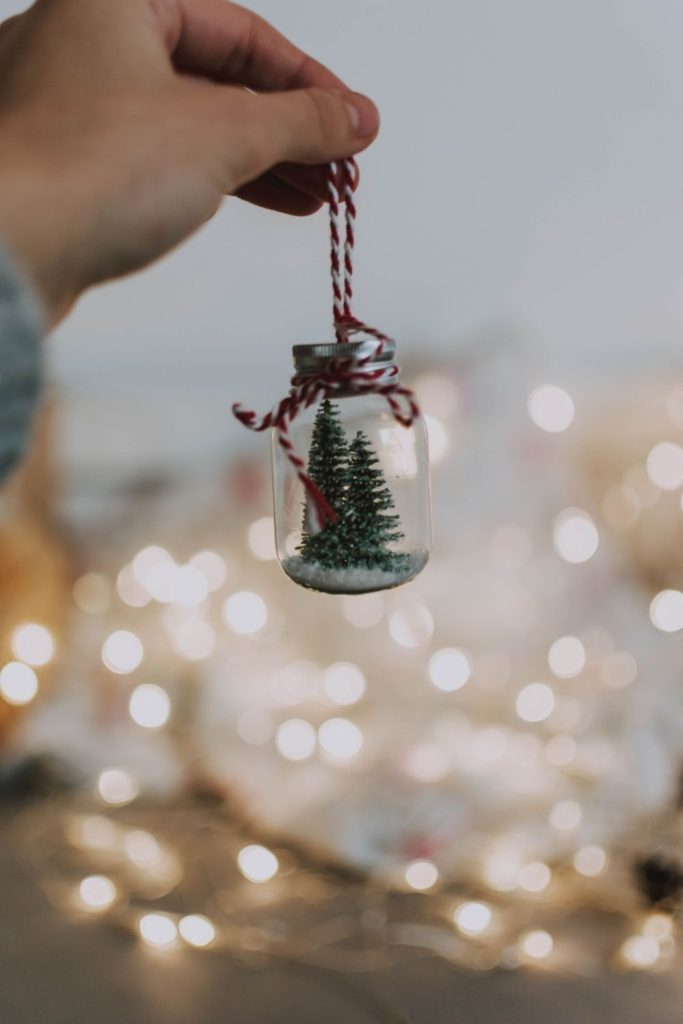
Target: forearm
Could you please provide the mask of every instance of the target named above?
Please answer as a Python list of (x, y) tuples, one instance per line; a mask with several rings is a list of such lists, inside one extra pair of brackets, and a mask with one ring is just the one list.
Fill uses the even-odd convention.
[(42, 341), (45, 329), (43, 312), (35, 294), (20, 270), (13, 256), (4, 244), (0, 243), (0, 483), (16, 465), (28, 442), (33, 416), (39, 401), (42, 384)]

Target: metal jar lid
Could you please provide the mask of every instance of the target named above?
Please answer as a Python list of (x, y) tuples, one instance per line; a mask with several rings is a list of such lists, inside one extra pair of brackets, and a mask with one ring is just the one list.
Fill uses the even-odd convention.
[[(294, 366), (297, 373), (313, 373), (324, 370), (330, 360), (336, 359), (373, 357), (377, 350), (379, 342), (371, 339), (357, 342), (311, 344), (294, 345), (293, 350)], [(366, 367), (387, 367), (394, 363), (396, 345), (394, 341), (386, 341), (378, 358), (371, 358)]]

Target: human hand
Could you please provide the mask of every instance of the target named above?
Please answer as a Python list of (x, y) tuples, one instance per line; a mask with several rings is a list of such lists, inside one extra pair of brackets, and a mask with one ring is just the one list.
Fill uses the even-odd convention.
[(141, 268), (182, 241), (215, 213), (225, 195), (236, 194), (253, 203), (289, 213), (304, 214), (318, 210), (324, 196), (324, 175), (320, 165), (359, 152), (371, 143), (378, 130), (378, 113), (370, 100), (350, 91), (328, 70), (296, 48), (260, 17), (226, 0), (38, 0), (32, 8), (0, 25), (0, 231), (42, 295), (49, 320), (56, 323), (88, 286)]

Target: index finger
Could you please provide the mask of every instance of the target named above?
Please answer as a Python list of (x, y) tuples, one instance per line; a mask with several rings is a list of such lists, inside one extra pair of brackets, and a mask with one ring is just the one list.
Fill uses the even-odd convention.
[[(217, 80), (241, 84), (258, 91), (279, 91), (316, 86), (326, 88), (346, 89), (345, 84), (327, 68), (295, 46), (264, 19), (239, 5), (220, 0), (175, 0), (176, 21), (166, 33), (174, 61), (181, 68), (204, 74)], [(161, 15), (168, 18), (168, 5), (161, 5)]]

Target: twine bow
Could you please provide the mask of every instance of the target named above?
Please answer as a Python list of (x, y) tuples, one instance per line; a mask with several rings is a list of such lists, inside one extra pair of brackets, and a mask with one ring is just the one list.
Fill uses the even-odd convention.
[[(254, 431), (262, 431), (274, 426), (278, 433), (278, 441), (312, 502), (321, 528), (336, 521), (336, 512), (327, 499), (307, 473), (305, 462), (297, 453), (289, 434), (290, 425), (301, 411), (341, 391), (347, 394), (379, 394), (385, 398), (395, 419), (408, 428), (420, 413), (413, 391), (398, 382), (399, 369), (395, 364), (370, 368), (369, 364), (377, 363), (391, 338), (358, 320), (352, 313), (352, 287), (356, 210), (354, 195), (358, 182), (358, 168), (353, 158), (330, 163), (328, 181), (334, 331), (337, 343), (349, 342), (359, 334), (376, 340), (376, 344), (362, 356), (331, 358), (321, 372), (295, 375), (291, 380), (290, 393), (263, 417), (235, 402), (231, 411), (243, 425)], [(343, 204), (343, 237), (340, 231)]]

